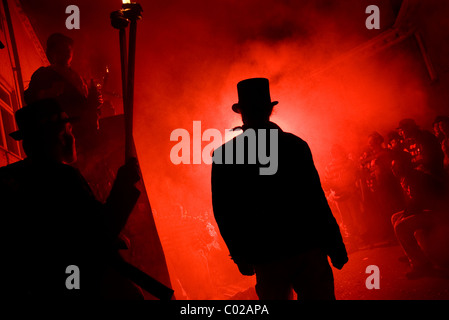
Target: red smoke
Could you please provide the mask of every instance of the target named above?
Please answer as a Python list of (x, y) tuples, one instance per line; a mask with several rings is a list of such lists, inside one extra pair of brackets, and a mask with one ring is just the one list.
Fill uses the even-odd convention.
[[(272, 100), (279, 101), (271, 118), (285, 130), (298, 135), (309, 143), (320, 174), (329, 160), (330, 148), (335, 143), (343, 144), (357, 158), (366, 144), (368, 134), (375, 130), (383, 134), (395, 128), (401, 118), (415, 118), (420, 126), (428, 128), (436, 115), (447, 106), (448, 94), (442, 89), (448, 82), (447, 44), (441, 42), (448, 29), (444, 13), (448, 11), (447, 5), (430, 2), (410, 18), (421, 30), (436, 68), (440, 73), (440, 83), (431, 84), (423, 58), (415, 39), (411, 37), (376, 54), (371, 54), (370, 48), (352, 55), (335, 64), (336, 59), (372, 39), (393, 26), (401, 1), (302, 1), (253, 0), (217, 2), (203, 0), (173, 1), (140, 1), (145, 11), (138, 27), (135, 97), (135, 138), (144, 178), (166, 256), (174, 288), (178, 298), (207, 299), (222, 299), (250, 286), (253, 282), (240, 276), (219, 235), (218, 249), (211, 244), (212, 236), (207, 236), (206, 221), (210, 220), (215, 227), (212, 217), (209, 165), (173, 165), (170, 160), (170, 151), (176, 142), (170, 141), (170, 133), (177, 128), (187, 129), (192, 135), (192, 121), (201, 121), (202, 129), (215, 128), (222, 131), (240, 124), (239, 116), (231, 111), (231, 105), (237, 101), (236, 83), (244, 78), (265, 77), (270, 79)], [(78, 66), (91, 70), (105, 62), (111, 65), (117, 91), (120, 83), (118, 48), (118, 35), (108, 24), (109, 12), (119, 8), (121, 2), (95, 1), (95, 7), (82, 1), (81, 9), (82, 21), (81, 31), (73, 33), (79, 55)], [(365, 6), (376, 3), (381, 11), (381, 30), (366, 30), (365, 25)], [(447, 26), (430, 27), (429, 21), (439, 21)]]

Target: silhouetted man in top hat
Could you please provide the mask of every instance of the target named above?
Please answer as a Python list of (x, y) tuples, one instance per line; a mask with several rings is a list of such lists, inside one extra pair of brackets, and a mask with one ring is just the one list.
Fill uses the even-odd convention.
[[(214, 151), (212, 171), (212, 197), (214, 213), (220, 232), (228, 247), (231, 256), (243, 275), (256, 275), (257, 280), (256, 291), (260, 299), (290, 299), (293, 288), (297, 293), (299, 299), (335, 299), (333, 277), (327, 258), (329, 256), (334, 266), (340, 270), (348, 260), (347, 254), (339, 228), (328, 205), (307, 143), (295, 135), (283, 131), (274, 123), (269, 121), (273, 106), (278, 103), (271, 101), (268, 79), (255, 78), (241, 81), (237, 85), (239, 101), (232, 106), (233, 111), (241, 114), (243, 122), (243, 133)], [(267, 165), (267, 158), (276, 163), (275, 170), (262, 171)], [(245, 148), (241, 148), (242, 142)]]
[[(0, 168), (0, 191), (2, 207), (3, 279), (1, 290), (11, 298), (99, 298), (105, 297), (106, 265), (110, 255), (116, 251), (116, 240), (140, 194), (134, 185), (139, 179), (137, 164), (134, 160), (120, 168), (106, 204), (99, 203), (93, 195), (87, 183), (77, 169), (68, 165), (76, 160), (75, 139), (71, 130), (71, 123), (74, 119), (68, 117), (55, 100), (39, 100), (17, 111), (15, 117), (19, 130), (10, 134), (15, 140), (22, 140), (27, 159)], [(66, 282), (68, 277), (67, 268), (74, 265), (79, 269), (79, 289), (68, 289)]]

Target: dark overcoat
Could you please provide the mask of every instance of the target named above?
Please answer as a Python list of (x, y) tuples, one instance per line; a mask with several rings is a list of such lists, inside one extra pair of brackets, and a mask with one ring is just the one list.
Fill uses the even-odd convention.
[[(247, 141), (245, 159), (245, 164), (236, 164), (237, 141), (242, 138), (243, 134), (229, 141), (214, 151), (212, 170), (212, 199), (215, 218), (222, 236), (234, 261), (254, 264), (272, 261), (296, 255), (312, 249), (319, 248), (332, 258), (343, 260), (347, 255), (338, 224), (333, 216), (322, 189), (319, 176), (314, 164), (311, 152), (307, 143), (300, 138), (290, 133), (284, 132), (275, 124), (271, 122), (261, 129), (277, 129), (277, 171), (273, 174), (261, 174), (260, 167), (269, 167), (258, 161), (251, 165), (248, 158), (250, 139), (245, 137)], [(269, 145), (264, 149), (268, 150), (275, 140), (267, 138)], [(226, 154), (232, 149), (233, 156), (226, 161)], [(257, 143), (260, 147), (260, 135), (256, 134)], [(272, 154), (271, 161), (275, 161), (276, 154)], [(235, 159), (233, 163), (228, 163), (231, 158)], [(245, 133), (250, 129), (244, 127)], [(267, 130), (266, 137), (270, 136)]]
[[(96, 200), (87, 182), (77, 169), (65, 164), (53, 162), (38, 162), (27, 159), (0, 168), (0, 196), (2, 207), (1, 240), (3, 245), (2, 272), (4, 276), (1, 291), (11, 298), (25, 297), (32, 298), (60, 298), (64, 297), (97, 298), (102, 295), (102, 276), (109, 258), (116, 250), (117, 238), (140, 193), (136, 188), (123, 188), (116, 184), (112, 188), (109, 198), (104, 204)], [(67, 266), (76, 265), (80, 272), (80, 290), (67, 290), (66, 281), (71, 273), (66, 273)]]

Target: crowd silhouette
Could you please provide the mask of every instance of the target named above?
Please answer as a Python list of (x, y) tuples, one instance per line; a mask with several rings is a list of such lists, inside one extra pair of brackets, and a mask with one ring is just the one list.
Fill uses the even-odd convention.
[[(399, 243), (403, 248), (411, 269), (405, 274), (410, 278), (416, 278), (435, 273), (435, 267), (423, 251), (415, 235), (417, 231), (428, 232), (439, 225), (448, 225), (449, 207), (448, 179), (449, 173), (448, 159), (449, 116), (437, 116), (433, 124), (433, 132), (420, 128), (414, 119), (404, 119), (400, 121), (398, 127), (383, 136), (376, 131), (367, 136), (367, 145), (359, 157), (352, 156), (340, 146), (334, 146), (331, 151), (331, 160), (325, 169), (324, 184), (328, 199), (338, 217), (345, 239), (350, 251), (379, 245)], [(443, 246), (440, 251), (441, 256), (448, 256)]]

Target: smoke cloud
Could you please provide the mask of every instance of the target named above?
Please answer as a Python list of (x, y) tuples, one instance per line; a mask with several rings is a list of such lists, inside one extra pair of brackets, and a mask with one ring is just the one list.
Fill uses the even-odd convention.
[[(376, 54), (369, 55), (371, 48), (333, 64), (336, 59), (379, 35), (393, 26), (402, 1), (338, 1), (250, 0), (244, 1), (168, 0), (164, 1), (141, 1), (144, 19), (138, 23), (135, 98), (135, 139), (146, 186), (168, 262), (172, 281), (179, 298), (214, 299), (226, 298), (241, 290), (248, 288), (253, 280), (241, 277), (220, 237), (214, 244), (213, 232), (219, 232), (213, 220), (210, 189), (210, 164), (173, 165), (170, 160), (170, 151), (176, 142), (170, 141), (170, 133), (177, 128), (184, 128), (192, 134), (192, 121), (201, 121), (202, 129), (215, 128), (221, 131), (241, 124), (239, 116), (231, 111), (231, 105), (237, 101), (236, 82), (250, 77), (268, 77), (270, 81), (272, 99), (278, 101), (271, 119), (285, 130), (298, 135), (309, 143), (320, 174), (329, 160), (332, 144), (340, 143), (357, 158), (366, 144), (368, 134), (375, 130), (383, 134), (395, 128), (401, 118), (415, 118), (420, 126), (428, 128), (442, 104), (441, 91), (431, 86), (428, 73), (415, 39), (411, 37)], [(108, 23), (109, 12), (118, 9), (121, 3), (108, 1), (80, 1), (81, 29), (68, 34), (75, 38), (78, 58), (74, 67), (87, 76), (89, 70), (95, 76), (106, 62), (111, 66), (111, 86), (120, 91), (118, 34)], [(365, 25), (365, 7), (376, 3), (381, 11), (381, 30), (366, 30)], [(422, 27), (433, 18), (444, 22), (444, 14), (428, 5), (426, 18), (413, 17)], [(440, 48), (441, 37), (437, 34), (428, 39), (429, 50), (447, 52), (447, 48)], [(447, 68), (447, 62), (434, 54), (435, 67)], [(436, 31), (423, 27), (424, 36)], [(50, 34), (49, 30), (41, 33), (41, 39)]]

